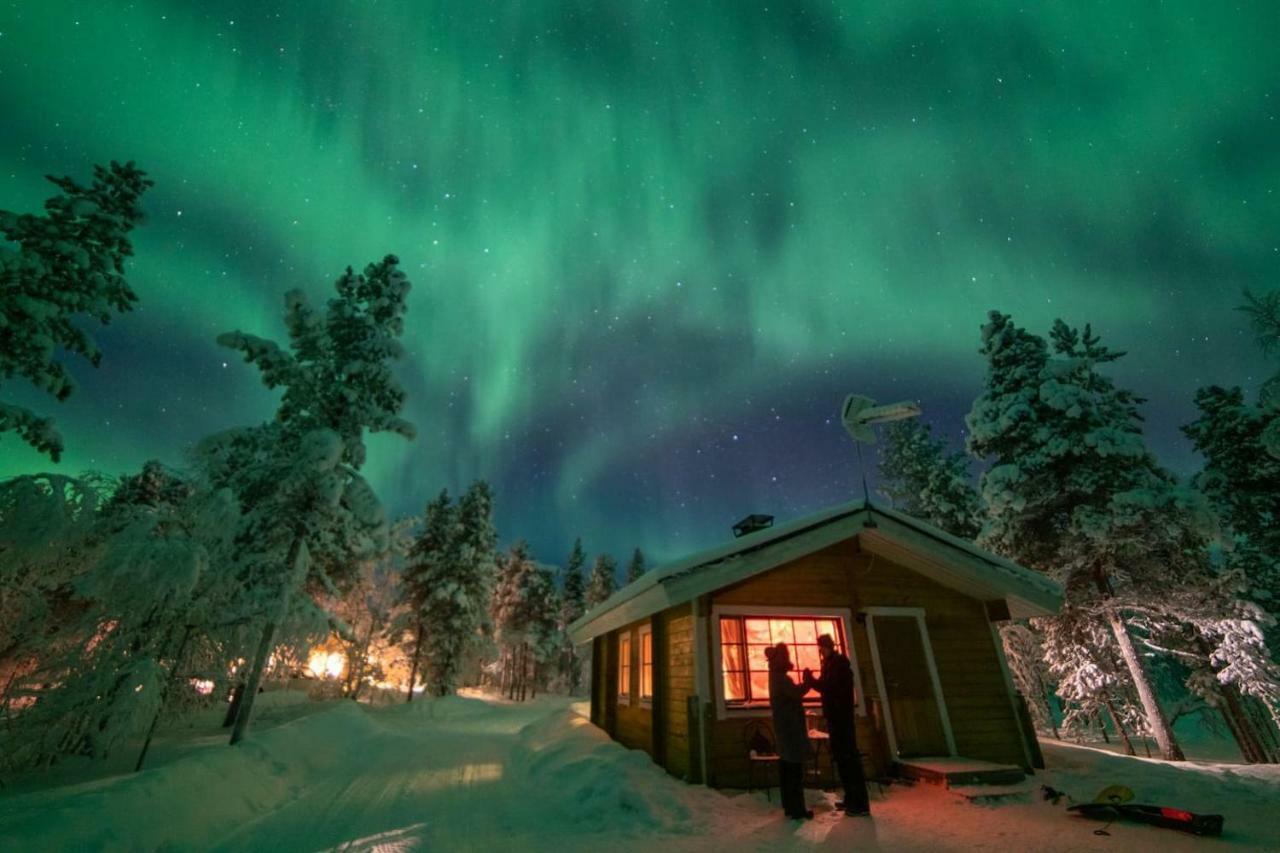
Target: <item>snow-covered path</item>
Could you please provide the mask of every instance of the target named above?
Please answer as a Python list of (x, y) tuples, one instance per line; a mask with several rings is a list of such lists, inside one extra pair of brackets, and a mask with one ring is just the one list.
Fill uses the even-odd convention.
[(1059, 745), (1047, 747), (1052, 768), (1041, 780), (1084, 796), (1109, 783), (1127, 784), (1138, 792), (1179, 799), (1174, 805), (1227, 813), (1227, 838), (1199, 839), (1149, 827), (1115, 824), (1107, 837), (1092, 835), (1098, 825), (1070, 817), (1060, 808), (1039, 801), (980, 807), (929, 785), (873, 793), (874, 820), (838, 817), (816, 791), (809, 793), (818, 818), (794, 824), (761, 796), (728, 795), (671, 779), (640, 753), (613, 743), (556, 697), (518, 705), (462, 697), (373, 710), (346, 702), (258, 733), (238, 748), (209, 744), (152, 770), (0, 799), (0, 848), (19, 850), (131, 850), (408, 851), (678, 851), (854, 849), (941, 851), (976, 850), (1009, 851), (1280, 849), (1280, 835), (1270, 814), (1280, 802), (1278, 769), (1158, 764)]

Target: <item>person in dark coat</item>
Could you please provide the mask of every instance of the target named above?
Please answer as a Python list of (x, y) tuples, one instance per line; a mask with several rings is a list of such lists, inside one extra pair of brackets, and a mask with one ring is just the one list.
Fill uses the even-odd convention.
[(792, 666), (786, 644), (780, 643), (765, 650), (769, 666), (769, 692), (776, 746), (779, 757), (780, 786), (783, 809), (787, 816), (796, 819), (812, 818), (814, 813), (805, 806), (803, 782), (803, 766), (808, 750), (808, 737), (802, 699), (808, 689), (792, 681), (789, 672)]
[(854, 719), (854, 681), (850, 660), (837, 650), (833, 638), (828, 634), (823, 634), (817, 640), (821, 662), (821, 674), (816, 678), (808, 668), (804, 672), (804, 690), (813, 689), (821, 695), (823, 711), (827, 724), (831, 754), (845, 790), (845, 799), (836, 803), (836, 808), (842, 808), (850, 815), (870, 815), (870, 809), (866, 785), (856, 741), (856, 731)]

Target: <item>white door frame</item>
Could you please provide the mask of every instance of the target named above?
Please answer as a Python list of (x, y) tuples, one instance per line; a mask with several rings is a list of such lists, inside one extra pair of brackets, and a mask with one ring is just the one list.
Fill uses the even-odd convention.
[(925, 609), (917, 607), (886, 607), (875, 606), (863, 608), (861, 612), (866, 615), (866, 626), (878, 691), (884, 711), (884, 719), (892, 755), (897, 759), (899, 750), (886, 688), (874, 624), (875, 615), (885, 616), (912, 617), (916, 619), (945, 739), (950, 756), (957, 756), (957, 750), (925, 620)]

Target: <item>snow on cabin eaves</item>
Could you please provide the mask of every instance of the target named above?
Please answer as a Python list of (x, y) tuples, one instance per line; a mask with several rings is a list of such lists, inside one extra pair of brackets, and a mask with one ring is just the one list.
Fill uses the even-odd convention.
[(1000, 557), (905, 514), (860, 500), (831, 507), (777, 526), (747, 534), (728, 543), (651, 570), (588, 611), (569, 627), (574, 643), (585, 643), (594, 637), (845, 540), (859, 536), (864, 550), (896, 558), (909, 557), (909, 567), (947, 586), (977, 598), (1006, 600), (1014, 617), (1045, 615), (1056, 611), (1062, 603), (1061, 587), (1048, 577)]

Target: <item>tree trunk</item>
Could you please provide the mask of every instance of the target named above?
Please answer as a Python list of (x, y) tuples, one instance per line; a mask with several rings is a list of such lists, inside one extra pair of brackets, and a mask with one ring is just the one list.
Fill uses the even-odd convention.
[(1272, 763), (1280, 763), (1280, 721), (1277, 721), (1273, 706), (1254, 696), (1242, 696), (1241, 703), (1245, 712), (1254, 722), (1254, 730), (1257, 734), (1264, 752)]
[(245, 685), (241, 680), (233, 689), (227, 712), (222, 723), (222, 728), (227, 728), (233, 725), (237, 716), (244, 695)]
[(237, 713), (230, 741), (231, 746), (239, 743), (246, 735), (252, 712), (255, 697), (260, 687), (276, 629), (276, 620), (268, 620), (264, 625)]
[(1233, 685), (1220, 685), (1219, 691), (1224, 701), (1221, 713), (1239, 748), (1246, 763), (1270, 763), (1250, 720), (1241, 705), (1240, 697)]
[(183, 656), (193, 628), (193, 625), (186, 625), (182, 638), (174, 657), (174, 662), (161, 688), (157, 708), (150, 724), (135, 766), (135, 772), (139, 772), (142, 768), (150, 745), (176, 672), (180, 668)]
[(406, 703), (411, 703), (413, 698), (420, 658), (424, 629), (423, 623), (419, 619), (417, 627), (414, 651), (411, 664), (411, 670), (409, 678), (408, 693)]
[(1122, 723), (1119, 715), (1116, 711), (1110, 697), (1104, 697), (1104, 704), (1107, 709), (1117, 733), (1120, 737), (1124, 746), (1125, 754), (1131, 756), (1135, 756), (1136, 752), (1128, 734)]
[(1060, 740), (1060, 737), (1053, 706), (1050, 700), (1050, 695), (1042, 677), (1039, 672), (1036, 672), (1036, 679), (1039, 686), (1051, 730), (1055, 740)]
[(237, 744), (246, 736), (252, 713), (253, 706), (262, 681), (277, 627), (277, 622), (286, 619), (293, 586), (302, 580), (298, 576), (303, 567), (302, 553), (304, 542), (301, 532), (296, 530), (286, 558), (287, 575), (282, 587), (277, 613), (265, 623), (239, 706), (230, 741), (231, 746)]
[(1150, 727), (1164, 759), (1171, 761), (1184, 761), (1185, 757), (1159, 703), (1144, 667), (1120, 614), (1113, 609), (1109, 609), (1108, 620), (1141, 702)]

